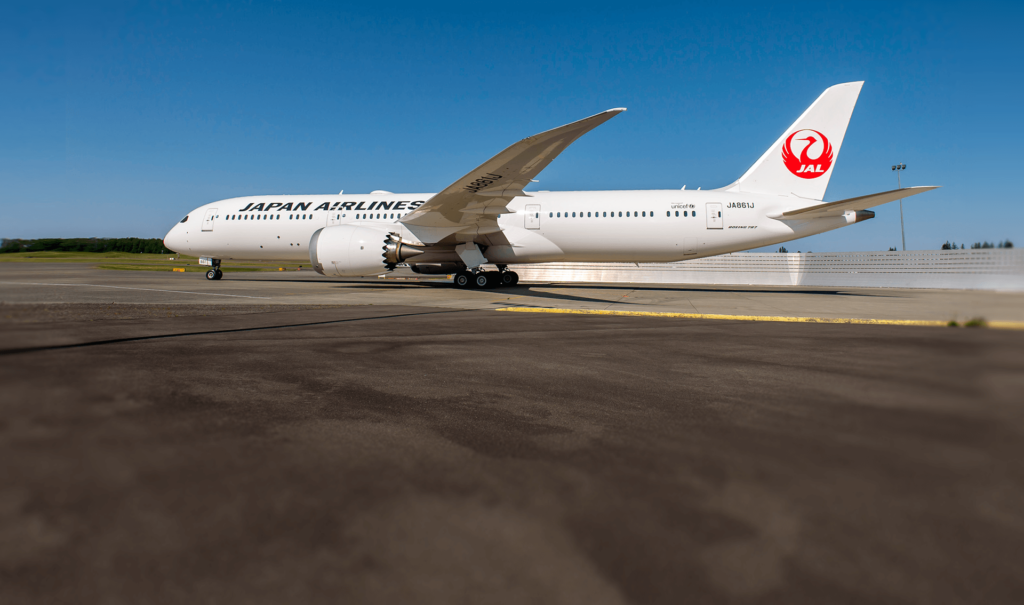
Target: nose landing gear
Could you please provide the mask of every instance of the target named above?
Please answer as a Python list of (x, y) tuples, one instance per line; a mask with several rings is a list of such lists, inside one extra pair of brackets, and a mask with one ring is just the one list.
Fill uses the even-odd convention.
[(223, 277), (223, 273), (220, 267), (221, 265), (221, 260), (205, 257), (200, 258), (200, 264), (205, 264), (213, 267), (206, 273), (206, 278), (209, 280), (219, 280)]

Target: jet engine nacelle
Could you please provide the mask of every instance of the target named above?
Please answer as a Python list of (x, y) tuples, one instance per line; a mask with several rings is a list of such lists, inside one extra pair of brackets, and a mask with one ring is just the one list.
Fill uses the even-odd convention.
[(322, 275), (343, 276), (347, 277), (377, 275), (393, 269), (399, 263), (424, 252), (423, 248), (406, 244), (397, 234), (367, 227), (348, 225), (338, 225), (317, 230), (312, 236), (309, 246), (311, 263), (314, 269)]
[(365, 227), (350, 225), (339, 225), (319, 229), (313, 235), (309, 244), (310, 258), (313, 268), (322, 275), (351, 277), (376, 275), (384, 273), (389, 269), (382, 254), (382, 247), (388, 238), (388, 232)]

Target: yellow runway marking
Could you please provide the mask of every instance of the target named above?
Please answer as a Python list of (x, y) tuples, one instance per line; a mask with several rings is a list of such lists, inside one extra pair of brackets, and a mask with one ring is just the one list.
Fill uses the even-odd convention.
[[(944, 327), (948, 325), (948, 321), (930, 320), (900, 320), (878, 319), (806, 317), (737, 315), (687, 313), (570, 309), (529, 307), (503, 307), (495, 310), (511, 312), (577, 314), (656, 317), (745, 321), (806, 323), (845, 324), (884, 325), (921, 326)], [(1004, 321), (992, 321), (985, 324), (990, 328), (1024, 330), (1024, 322)]]

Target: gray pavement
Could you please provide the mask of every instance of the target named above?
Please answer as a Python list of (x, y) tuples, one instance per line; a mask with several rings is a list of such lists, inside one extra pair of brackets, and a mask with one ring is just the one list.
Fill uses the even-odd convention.
[[(1024, 332), (887, 326), (795, 324), (612, 316), (495, 313), (511, 295), (553, 306), (588, 305), (608, 289), (526, 285), (511, 291), (457, 292), (433, 282), (322, 281), (274, 274), (207, 282), (199, 276), (33, 266), (35, 277), (7, 265), (0, 274), (0, 603), (307, 603), (506, 602), (1014, 603), (1024, 594), (1024, 402)], [(674, 307), (686, 300), (719, 308), (785, 308), (801, 314), (816, 305), (846, 313), (939, 314), (943, 298), (929, 294), (667, 288), (601, 304)], [(996, 318), (1003, 303), (964, 296), (963, 304)], [(92, 285), (11, 285), (11, 281)]]
[(207, 281), (201, 274), (103, 270), (77, 264), (39, 263), (1, 263), (0, 268), (0, 303), (78, 302), (195, 303), (225, 305), (278, 304), (388, 304), (467, 309), (489, 309), (512, 306), (740, 315), (962, 321), (980, 317), (987, 320), (1024, 321), (1024, 292), (1004, 292), (906, 289), (714, 286), (691, 286), (635, 284), (523, 284), (511, 289), (462, 291), (453, 289), (448, 281), (434, 276), (417, 276), (406, 270), (384, 279), (328, 279), (311, 272), (234, 273), (217, 282)]

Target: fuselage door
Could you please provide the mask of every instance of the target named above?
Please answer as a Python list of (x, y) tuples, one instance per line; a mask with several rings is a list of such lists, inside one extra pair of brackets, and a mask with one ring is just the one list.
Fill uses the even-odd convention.
[(203, 221), (202, 226), (202, 231), (212, 231), (214, 224), (214, 219), (217, 214), (217, 208), (211, 208), (206, 211)]
[(339, 209), (328, 211), (327, 226), (332, 226), (336, 225), (341, 224), (341, 219), (342, 211), (343, 210)]
[(525, 206), (526, 213), (525, 224), (525, 228), (530, 229), (540, 229), (540, 216), (541, 206), (538, 204), (529, 204)]
[(707, 229), (723, 229), (722, 203), (706, 203), (707, 217)]

